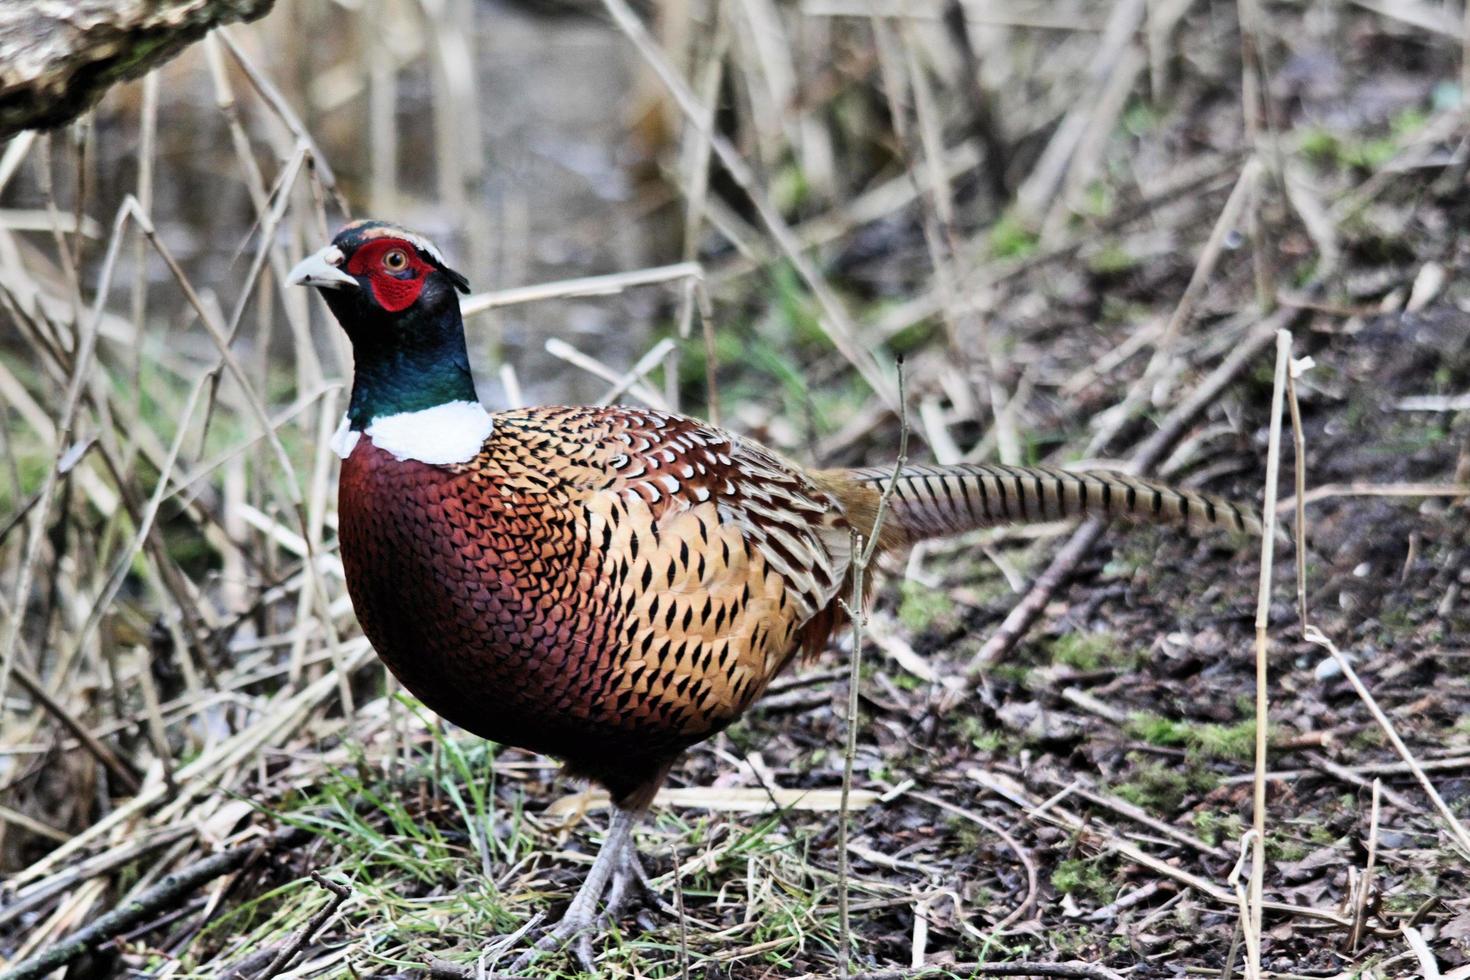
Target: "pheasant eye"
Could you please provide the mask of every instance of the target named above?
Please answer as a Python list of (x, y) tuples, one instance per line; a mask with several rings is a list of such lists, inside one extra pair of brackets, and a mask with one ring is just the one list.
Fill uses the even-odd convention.
[(385, 254), (382, 261), (385, 268), (392, 272), (399, 272), (404, 270), (408, 266), (409, 262), (408, 257), (404, 251), (400, 249), (394, 249)]

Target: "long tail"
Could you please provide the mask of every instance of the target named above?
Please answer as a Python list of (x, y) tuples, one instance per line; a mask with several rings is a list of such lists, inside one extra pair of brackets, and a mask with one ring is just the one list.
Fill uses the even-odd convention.
[[(1226, 529), (1257, 535), (1262, 531), (1259, 517), (1250, 506), (1113, 471), (1073, 472), (1056, 468), (977, 464), (952, 465), (907, 465), (900, 470), (884, 517), (884, 534), (912, 541), (1008, 523), (1033, 523), (1083, 516), (1185, 526), (1191, 529)], [(895, 478), (893, 468), (873, 467), (824, 473), (830, 484), (859, 484), (869, 502)]]

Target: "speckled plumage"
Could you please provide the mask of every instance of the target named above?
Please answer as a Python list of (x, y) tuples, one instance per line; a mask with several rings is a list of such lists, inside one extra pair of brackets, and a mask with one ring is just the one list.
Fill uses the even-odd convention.
[(618, 798), (644, 802), (678, 752), (735, 720), (801, 647), (820, 648), (832, 626), (827, 609), (846, 574), (850, 537), (841, 510), (814, 483), (757, 445), (687, 419), (636, 409), (550, 408), (497, 414), (482, 453), (469, 463), (446, 467), (398, 460), (361, 438), (341, 467), (339, 535), (349, 588), (363, 629), (394, 674), (433, 710), (479, 735), (564, 758), (573, 771), (606, 784)]

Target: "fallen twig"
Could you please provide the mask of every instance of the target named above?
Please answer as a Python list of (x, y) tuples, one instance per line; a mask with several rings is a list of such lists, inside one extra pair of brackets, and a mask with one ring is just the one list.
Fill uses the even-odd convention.
[(38, 955), (17, 965), (0, 976), (0, 980), (33, 980), (69, 963), (180, 901), (207, 882), (241, 868), (254, 856), (266, 850), (299, 845), (312, 835), (298, 827), (279, 832), (263, 841), (253, 842), (212, 855), (164, 878), (151, 888), (130, 901), (112, 910)]
[(321, 928), (336, 914), (340, 907), (352, 894), (350, 886), (329, 879), (314, 870), (309, 874), (313, 882), (332, 893), (333, 897), (286, 945), (259, 976), (258, 980), (269, 980), (284, 970), (290, 961)]
[[(94, 736), (77, 718), (47, 692), (43, 683), (22, 664), (18, 662), (12, 664), (12, 673), (15, 679), (39, 705), (55, 718), (78, 739), (79, 744), (112, 774), (128, 793), (137, 793), (141, 786), (136, 769), (129, 761), (120, 757), (99, 739)], [(4, 602), (0, 599), (0, 607), (5, 606)]]
[(958, 963), (914, 969), (871, 971), (853, 975), (851, 980), (910, 980), (939, 973), (958, 975), (1002, 977), (1039, 977), (1080, 978), (1084, 980), (1122, 980), (1121, 975), (1102, 966), (1084, 963), (1048, 963), (1024, 961), (1013, 961), (1004, 963)]
[[(1332, 483), (1315, 486), (1300, 497), (1300, 504), (1304, 505), (1339, 497), (1396, 497), (1415, 498), (1438, 497), (1470, 497), (1470, 485), (1459, 484), (1407, 483), (1386, 484), (1366, 482)], [(1294, 509), (1298, 504), (1298, 498), (1293, 496), (1279, 502), (1278, 511), (1285, 512)]]

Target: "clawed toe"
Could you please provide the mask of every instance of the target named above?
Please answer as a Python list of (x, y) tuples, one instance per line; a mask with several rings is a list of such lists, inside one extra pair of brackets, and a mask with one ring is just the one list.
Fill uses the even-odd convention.
[(614, 872), (608, 885), (602, 909), (595, 917), (584, 914), (584, 910), (570, 908), (562, 920), (543, 934), (538, 941), (513, 962), (511, 969), (514, 974), (546, 953), (568, 948), (584, 970), (595, 974), (593, 947), (593, 938), (610, 930), (633, 902), (635, 894), (652, 908), (676, 914), (671, 906), (651, 888), (641, 868), (621, 867)]
[(584, 971), (592, 974), (596, 973), (591, 935), (599, 928), (596, 922), (579, 916), (574, 920), (570, 914), (542, 935), (538, 941), (519, 956), (511, 965), (510, 972), (515, 975), (546, 953), (556, 951), (570, 946), (571, 951)]
[[(636, 895), (649, 907), (674, 917), (679, 913), (652, 886), (632, 844), (631, 833), (634, 815), (617, 809), (602, 849), (562, 919), (515, 959), (509, 970), (515, 975), (547, 953), (562, 950), (570, 951), (583, 969), (595, 975), (593, 938), (614, 925)], [(496, 950), (504, 950), (509, 943), (496, 943)], [(529, 930), (529, 925), (518, 936)]]
[(547, 953), (569, 949), (584, 971), (596, 974), (593, 951), (593, 936), (603, 930), (601, 918), (593, 915), (589, 904), (575, 901), (560, 921), (542, 934), (538, 940), (513, 961), (509, 972), (516, 974)]
[(630, 852), (629, 868), (632, 874), (634, 883), (645, 905), (655, 910), (676, 921), (680, 916), (679, 910), (663, 896), (661, 892), (652, 885), (649, 875), (636, 852)]

